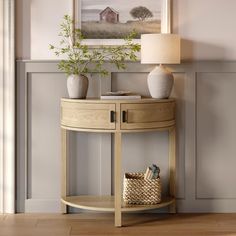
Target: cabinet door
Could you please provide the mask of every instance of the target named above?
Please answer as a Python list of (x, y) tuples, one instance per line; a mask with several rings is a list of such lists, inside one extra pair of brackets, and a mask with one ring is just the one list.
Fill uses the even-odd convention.
[(175, 123), (175, 103), (173, 102), (157, 102), (157, 103), (135, 104), (121, 104), (121, 129), (126, 130), (131, 129), (129, 130), (136, 129), (149, 129), (166, 127), (171, 126)]
[(92, 129), (111, 130), (115, 129), (115, 104), (108, 104), (88, 103), (72, 102), (62, 101), (61, 106), (61, 125), (77, 129)]

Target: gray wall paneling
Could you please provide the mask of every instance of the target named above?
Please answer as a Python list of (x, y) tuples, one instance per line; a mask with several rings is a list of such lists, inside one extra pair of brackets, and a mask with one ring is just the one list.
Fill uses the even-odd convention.
[[(218, 164), (214, 166), (212, 162), (216, 153), (222, 151), (222, 147), (213, 143), (214, 152), (205, 152), (204, 150), (207, 146), (207, 134), (212, 131), (210, 126), (205, 127), (210, 110), (206, 108), (206, 104), (212, 104), (217, 93), (213, 94), (210, 88), (205, 87), (206, 82), (209, 86), (214, 85), (223, 95), (217, 100), (215, 108), (220, 115), (221, 103), (225, 105), (225, 99), (231, 101), (235, 98), (233, 93), (228, 94), (227, 89), (234, 87), (236, 62), (190, 62), (168, 67), (175, 75), (175, 84), (172, 96), (177, 98), (177, 120), (178, 138), (177, 161), (177, 182), (178, 212), (236, 212), (235, 190), (231, 187), (236, 179), (236, 174), (232, 173), (230, 166), (235, 166), (234, 154), (236, 154), (232, 140), (230, 144), (230, 149), (223, 149), (229, 157), (226, 162), (217, 155)], [(17, 152), (17, 168), (18, 172), (17, 195), (18, 212), (58, 212), (60, 208), (59, 200), (60, 196), (60, 155), (59, 100), (61, 96), (66, 96), (65, 75), (59, 72), (57, 68), (57, 61), (17, 61), (17, 85), (18, 91), (17, 98), (17, 125), (18, 129)], [(112, 192), (113, 141), (111, 134), (99, 134), (77, 133), (72, 132), (70, 136), (71, 144), (71, 150), (70, 194), (108, 194)], [(167, 173), (168, 167), (167, 155), (168, 151), (168, 135), (164, 132), (155, 132), (148, 134), (130, 134), (124, 135), (123, 144), (123, 172), (132, 171), (142, 171), (149, 163), (157, 162), (161, 167), (164, 186), (167, 190), (168, 177)], [(146, 75), (154, 66), (137, 63), (128, 63), (127, 69), (122, 73), (112, 66), (106, 65), (111, 73), (107, 79), (100, 79), (94, 73), (90, 79), (89, 96), (98, 96), (105, 91), (116, 90), (132, 90), (145, 95), (149, 95), (146, 83)], [(235, 111), (229, 112), (232, 106), (223, 106), (223, 113), (219, 120), (220, 124), (215, 129), (219, 127), (223, 129), (223, 123), (228, 122), (233, 125), (233, 115)], [(227, 133), (224, 137), (225, 143), (235, 137)], [(224, 174), (220, 180), (218, 176), (222, 166)], [(231, 174), (225, 176), (226, 170), (231, 170)], [(227, 83), (225, 90), (222, 90), (223, 83)], [(209, 172), (212, 176), (206, 181)], [(226, 74), (225, 80), (219, 79)], [(232, 118), (227, 118), (228, 111)], [(25, 136), (27, 130), (29, 137)], [(219, 179), (222, 186), (219, 186)], [(214, 192), (210, 190), (214, 187)]]

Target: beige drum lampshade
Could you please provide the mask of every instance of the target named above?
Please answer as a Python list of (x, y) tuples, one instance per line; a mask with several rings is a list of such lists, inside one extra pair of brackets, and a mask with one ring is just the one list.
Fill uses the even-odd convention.
[(144, 34), (142, 35), (141, 36), (141, 63), (144, 64), (179, 64), (180, 62), (180, 38), (178, 35), (172, 34)]

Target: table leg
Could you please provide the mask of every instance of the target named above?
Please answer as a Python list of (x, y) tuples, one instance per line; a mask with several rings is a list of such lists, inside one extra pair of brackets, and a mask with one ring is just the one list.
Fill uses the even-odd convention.
[[(67, 173), (68, 157), (67, 159), (68, 151), (68, 131), (65, 129), (61, 129), (61, 197), (66, 197), (67, 195)], [(67, 208), (66, 204), (62, 203), (61, 204), (61, 212), (66, 214), (67, 212)]]
[(119, 132), (115, 133), (115, 226), (118, 227), (122, 226), (121, 219), (121, 134), (122, 133)]
[[(170, 186), (169, 190), (171, 198), (176, 196), (176, 180), (175, 182), (176, 176), (176, 131), (175, 127), (174, 127), (169, 130), (169, 172), (169, 180)], [(169, 206), (169, 212), (172, 213), (176, 213), (176, 204), (175, 202)]]

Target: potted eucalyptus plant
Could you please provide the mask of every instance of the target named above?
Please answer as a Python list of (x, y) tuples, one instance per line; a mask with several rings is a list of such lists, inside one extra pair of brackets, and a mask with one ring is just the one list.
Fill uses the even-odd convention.
[(125, 63), (127, 60), (132, 61), (136, 61), (137, 59), (136, 53), (140, 51), (140, 45), (133, 42), (133, 38), (135, 37), (135, 32), (133, 32), (124, 39), (124, 44), (116, 46), (98, 46), (97, 48), (91, 49), (86, 45), (84, 43), (84, 38), (82, 34), (80, 29), (74, 29), (74, 22), (69, 15), (65, 15), (63, 21), (60, 26), (60, 31), (59, 35), (61, 39), (59, 46), (50, 45), (50, 49), (54, 51), (55, 55), (65, 58), (61, 60), (58, 65), (59, 70), (66, 73), (68, 77), (67, 80), (67, 85), (68, 93), (70, 98), (86, 98), (88, 86), (88, 81), (87, 74), (92, 73), (97, 73), (103, 76), (107, 76), (108, 72), (104, 65), (106, 61), (115, 65), (119, 69), (125, 69), (126, 67)]

